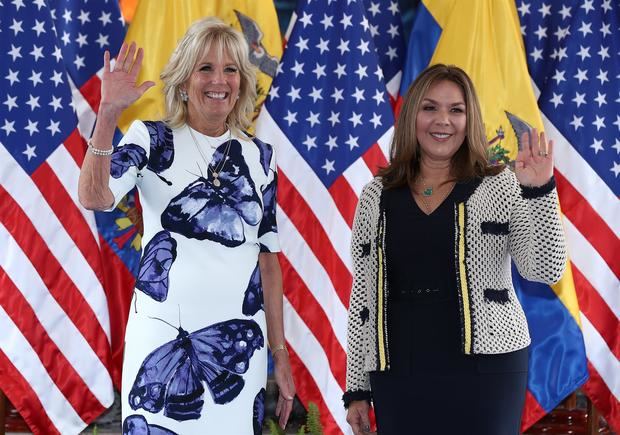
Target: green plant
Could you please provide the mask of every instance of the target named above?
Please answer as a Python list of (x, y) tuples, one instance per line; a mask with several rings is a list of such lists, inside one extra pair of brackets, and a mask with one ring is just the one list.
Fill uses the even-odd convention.
[(323, 429), (320, 422), (320, 414), (317, 406), (314, 402), (309, 402), (308, 407), (308, 411), (306, 419), (307, 432), (306, 433), (312, 435), (323, 435)]
[[(306, 417), (306, 423), (299, 428), (298, 435), (323, 435), (323, 429), (320, 422), (320, 413), (316, 404), (312, 402), (309, 402)], [(269, 429), (269, 433), (272, 435), (284, 435), (285, 433), (280, 427), (280, 426), (271, 419), (266, 419), (266, 423)]]
[(285, 435), (285, 433), (281, 427), (271, 419), (269, 418), (265, 420), (269, 429), (269, 433), (272, 435)]

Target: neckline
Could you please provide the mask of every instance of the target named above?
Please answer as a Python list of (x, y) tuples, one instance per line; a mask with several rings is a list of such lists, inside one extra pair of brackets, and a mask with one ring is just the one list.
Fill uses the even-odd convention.
[[(230, 129), (228, 129), (221, 135), (217, 136), (213, 136), (207, 135), (193, 128), (188, 124), (186, 124), (188, 129), (192, 131), (196, 137), (200, 138), (207, 142), (211, 148), (216, 148), (220, 146), (222, 142), (229, 140), (227, 139), (233, 135)], [(211, 145), (211, 142), (220, 142), (215, 146)]]
[(455, 182), (450, 191), (438, 205), (429, 213), (425, 212), (425, 207), (419, 203), (414, 194), (409, 186), (405, 186), (408, 198), (413, 202), (415, 206), (421, 214), (425, 217), (431, 217), (435, 216), (440, 209), (448, 202), (454, 194), (456, 189), (459, 184), (458, 182)]

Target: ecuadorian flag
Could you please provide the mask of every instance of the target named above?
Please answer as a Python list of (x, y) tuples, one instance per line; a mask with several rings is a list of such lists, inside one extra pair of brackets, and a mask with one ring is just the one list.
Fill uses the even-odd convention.
[(257, 68), (257, 89), (258, 99), (255, 111), (256, 117), (266, 96), (279, 61), (282, 55), (282, 43), (276, 11), (272, 1), (238, 0), (214, 1), (194, 0), (188, 1), (163, 0), (155, 2), (140, 1), (125, 39), (128, 42), (135, 41), (139, 47), (143, 47), (145, 52), (142, 69), (136, 81), (152, 80), (157, 84), (122, 114), (119, 128), (125, 132), (134, 119), (156, 120), (164, 117), (163, 84), (158, 78), (177, 44), (192, 23), (203, 17), (216, 16), (242, 32), (251, 49), (251, 60)]
[[(407, 88), (422, 70), (430, 64), (441, 63), (457, 65), (467, 72), (475, 84), (481, 104), (492, 161), (506, 163), (515, 158), (518, 148), (517, 139), (526, 128), (533, 127), (543, 131), (543, 125), (531, 84), (527, 67), (516, 8), (512, 0), (422, 0), (416, 12), (400, 94), (404, 95)], [(570, 264), (560, 282), (552, 287), (527, 281), (519, 276), (517, 270), (513, 267), (513, 281), (528, 320), (532, 343), (530, 349), (528, 392), (522, 423), (522, 430), (528, 428), (587, 380), (588, 374), (578, 306)]]

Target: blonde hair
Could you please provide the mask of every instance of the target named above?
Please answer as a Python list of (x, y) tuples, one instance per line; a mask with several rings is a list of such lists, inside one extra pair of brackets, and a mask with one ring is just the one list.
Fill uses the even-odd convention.
[(381, 169), (378, 174), (382, 179), (384, 186), (390, 188), (406, 185), (412, 185), (419, 171), (420, 151), (420, 146), (417, 139), (416, 118), (423, 100), (431, 86), (435, 83), (446, 80), (453, 82), (462, 90), (465, 101), (466, 121), (466, 135), (463, 143), (452, 158), (451, 167), (451, 174), (455, 181), (462, 181), (487, 175), (494, 175), (502, 171), (503, 167), (489, 166), (487, 154), (487, 141), (479, 102), (472, 81), (462, 69), (452, 65), (436, 64), (422, 71), (405, 94), (401, 111), (398, 117), (394, 135), (391, 144), (390, 154), (391, 160), (389, 166)]
[(166, 113), (164, 120), (173, 128), (178, 128), (185, 124), (188, 116), (187, 103), (182, 100), (180, 93), (180, 88), (190, 77), (197, 63), (212, 47), (216, 47), (219, 58), (225, 52), (230, 56), (240, 71), (240, 88), (239, 97), (226, 121), (229, 128), (238, 134), (240, 130), (246, 130), (251, 124), (251, 120), (257, 95), (256, 90), (256, 71), (249, 59), (249, 51), (247, 43), (243, 35), (238, 31), (217, 18), (209, 17), (197, 21), (191, 25), (175, 49), (160, 76), (164, 84), (163, 89)]

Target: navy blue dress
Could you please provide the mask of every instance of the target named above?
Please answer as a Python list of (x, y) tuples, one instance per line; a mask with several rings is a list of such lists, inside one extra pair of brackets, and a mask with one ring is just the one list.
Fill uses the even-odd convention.
[(388, 304), (388, 332), (391, 367), (389, 372), (371, 372), (370, 377), (379, 434), (441, 434), (512, 435), (518, 433), (526, 389), (528, 349), (497, 355), (464, 355), (461, 350), (454, 247), (455, 243), (454, 204), (463, 201), (473, 192), (478, 183), (458, 183), (451, 194), (431, 215), (427, 215), (418, 207), (408, 187), (386, 190), (384, 196), (386, 211), (386, 252), (389, 289)]

